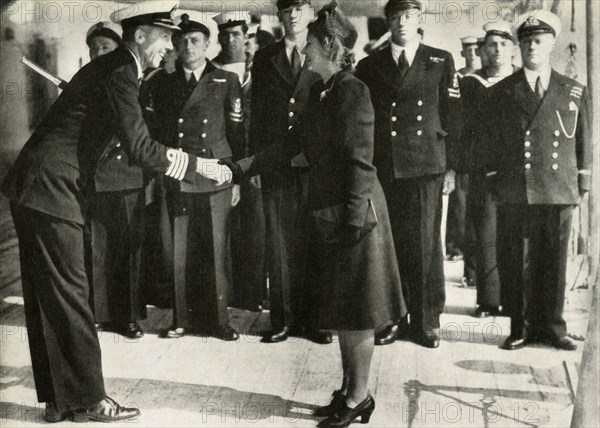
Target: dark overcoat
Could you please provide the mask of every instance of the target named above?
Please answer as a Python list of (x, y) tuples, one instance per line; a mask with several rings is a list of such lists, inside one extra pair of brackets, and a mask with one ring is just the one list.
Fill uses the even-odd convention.
[(275, 167), (291, 159), (303, 149), (310, 167), (309, 207), (312, 212), (342, 206), (338, 220), (339, 226), (348, 225), (363, 227), (371, 204), (379, 221), (377, 226), (356, 244), (348, 247), (329, 243), (322, 239), (313, 217), (308, 238), (312, 245), (307, 267), (307, 279), (318, 288), (319, 301), (315, 304), (317, 327), (340, 330), (356, 330), (374, 328), (388, 321), (401, 318), (406, 312), (403, 299), (385, 199), (372, 162), (373, 152), (374, 115), (368, 88), (348, 72), (338, 72), (326, 85), (319, 81), (311, 88), (305, 113), (297, 126), (292, 129), (293, 137), (276, 143), (248, 160), (241, 161), (242, 168), (251, 173)]

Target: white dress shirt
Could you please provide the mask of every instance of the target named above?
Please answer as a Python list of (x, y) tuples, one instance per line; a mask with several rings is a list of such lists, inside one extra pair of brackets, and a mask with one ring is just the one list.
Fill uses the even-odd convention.
[(391, 45), (392, 55), (395, 63), (398, 64), (399, 62), (399, 58), (401, 57), (402, 51), (406, 51), (405, 55), (408, 61), (409, 66), (412, 66), (412, 64), (416, 55), (417, 50), (421, 42), (412, 43), (404, 47), (396, 44), (392, 42)]
[(203, 72), (206, 67), (207, 62), (205, 60), (202, 65), (193, 71), (183, 67), (186, 79), (189, 82), (192, 73), (193, 73), (197, 81), (200, 81)]
[(307, 42), (306, 38), (299, 40), (291, 41), (285, 38), (286, 54), (291, 65), (292, 61), (292, 56), (294, 47), (297, 47), (300, 57), (302, 66), (304, 65), (305, 55), (302, 53)]
[(534, 94), (536, 90), (536, 83), (539, 75), (541, 78), (541, 83), (544, 93), (548, 90), (549, 86), (552, 68), (548, 66), (538, 72), (531, 70), (525, 67), (523, 68), (525, 73), (526, 78)]

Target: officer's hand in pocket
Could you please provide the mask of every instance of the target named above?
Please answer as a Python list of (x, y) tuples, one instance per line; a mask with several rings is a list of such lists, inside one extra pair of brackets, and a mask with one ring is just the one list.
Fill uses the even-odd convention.
[(261, 189), (262, 187), (261, 179), (260, 175), (256, 175), (256, 176), (251, 177), (249, 181), (251, 182), (249, 183), (257, 189)]

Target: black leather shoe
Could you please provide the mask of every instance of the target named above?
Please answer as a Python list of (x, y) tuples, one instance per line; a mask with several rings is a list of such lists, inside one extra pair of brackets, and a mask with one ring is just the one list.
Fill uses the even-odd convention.
[(277, 343), (282, 342), (287, 340), (290, 334), (290, 328), (286, 326), (282, 330), (278, 331), (272, 331), (262, 336), (261, 342), (266, 343)]
[(375, 339), (375, 345), (382, 346), (394, 343), (399, 337), (400, 333), (400, 329), (397, 324), (393, 324), (384, 328), (380, 333), (376, 334)]
[(371, 415), (375, 408), (375, 401), (370, 394), (366, 399), (354, 408), (349, 408), (344, 401), (341, 406), (341, 409), (337, 411), (331, 416), (325, 419), (318, 424), (317, 427), (322, 428), (346, 428), (356, 419), (360, 417), (360, 421), (363, 425), (369, 423)]
[(413, 338), (414, 342), (424, 347), (433, 349), (438, 348), (440, 344), (440, 340), (438, 334), (430, 329), (426, 331), (416, 332)]
[(311, 328), (304, 328), (303, 331), (302, 336), (308, 340), (315, 343), (320, 344), (331, 344), (333, 341), (333, 335), (331, 331), (327, 330), (322, 330)]
[(161, 336), (163, 338), (173, 339), (177, 339), (182, 337), (187, 333), (185, 329), (181, 327), (171, 326), (166, 331), (165, 330)]
[(552, 346), (553, 346), (558, 349), (570, 351), (573, 351), (577, 349), (577, 344), (576, 344), (567, 337), (561, 337), (563, 338), (552, 340), (551, 342)]
[(338, 410), (342, 410), (345, 403), (345, 395), (339, 390), (337, 390), (332, 393), (332, 398), (331, 403), (327, 405), (316, 409), (313, 414), (318, 417), (328, 417), (334, 415)]
[(143, 337), (144, 333), (138, 323), (134, 321), (135, 322), (130, 322), (126, 324), (119, 329), (119, 333), (128, 338), (133, 339), (138, 339)]
[(62, 421), (66, 419), (72, 415), (72, 411), (59, 412), (56, 407), (55, 403), (48, 402), (45, 407), (44, 420), (50, 423), (57, 423)]
[(90, 421), (105, 422), (114, 422), (132, 419), (139, 417), (141, 413), (137, 408), (124, 407), (120, 405), (110, 397), (105, 397), (101, 402), (86, 409), (82, 410), (77, 410), (73, 412), (73, 422), (86, 422)]
[(239, 335), (237, 331), (228, 324), (224, 324), (226, 325), (221, 326), (217, 337), (224, 341), (235, 341), (239, 339)]
[(527, 344), (531, 342), (526, 336), (520, 335), (510, 335), (505, 341), (501, 347), (502, 349), (509, 350), (515, 350), (524, 348)]

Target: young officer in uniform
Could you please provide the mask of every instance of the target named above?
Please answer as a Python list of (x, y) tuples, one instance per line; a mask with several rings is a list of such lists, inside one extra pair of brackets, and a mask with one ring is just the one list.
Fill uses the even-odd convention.
[[(266, 287), (265, 260), (265, 223), (262, 198), (259, 178), (248, 179), (241, 182), (239, 203), (232, 213), (232, 251), (234, 306), (253, 311), (261, 311), (262, 298)], [(225, 70), (236, 73), (242, 86), (242, 103), (244, 111), (244, 124), (246, 143), (243, 154), (247, 157), (250, 153), (249, 142), (249, 130), (251, 121), (252, 75), (253, 56), (247, 51), (249, 14), (240, 17), (241, 12), (225, 12), (213, 18), (218, 25), (219, 33), (218, 39), (222, 49), (219, 55), (211, 61), (214, 65)]]
[[(140, 410), (121, 406), (106, 395), (102, 374), (101, 353), (92, 312), (88, 303), (89, 289), (84, 260), (84, 221), (88, 192), (95, 188), (97, 167), (118, 157), (118, 161), (134, 163), (179, 180), (192, 180), (198, 172), (216, 179), (224, 172), (214, 160), (200, 160), (184, 152), (170, 149), (149, 138), (138, 101), (139, 82), (146, 67), (157, 67), (165, 51), (172, 48), (170, 37), (174, 27), (170, 14), (160, 8), (163, 3), (147, 2), (122, 10), (125, 46), (92, 61), (76, 74), (24, 147), (2, 185), (2, 191), (11, 201), (11, 208), (19, 242), (24, 304), (33, 371), (38, 401), (46, 403), (45, 419), (50, 422), (59, 422), (70, 417), (77, 421), (94, 421), (111, 422), (139, 417)], [(113, 20), (122, 21), (117, 14)]]
[[(305, 284), (304, 265), (307, 250), (305, 229), (307, 218), (306, 200), (308, 188), (309, 167), (302, 153), (289, 164), (261, 175), (262, 188), (267, 234), (267, 256), (269, 283), (270, 314), (272, 330), (263, 337), (264, 342), (285, 342), (294, 326), (313, 340), (320, 343), (332, 343), (331, 333), (303, 329), (307, 311), (306, 302), (315, 301), (309, 295), (311, 291), (310, 284)], [(250, 129), (252, 152), (257, 152), (283, 139), (288, 138), (289, 128), (293, 126), (306, 105), (310, 88), (320, 77), (305, 67), (303, 49), (306, 43), (309, 23), (313, 15), (309, 0), (277, 0), (278, 16), (285, 30), (285, 38), (279, 42), (258, 51), (255, 55), (253, 69), (252, 119)]]
[(477, 308), (474, 315), (481, 318), (500, 315), (501, 291), (497, 260), (496, 228), (497, 222), (497, 205), (486, 185), (484, 163), (485, 155), (483, 142), (488, 134), (494, 131), (484, 119), (483, 111), (493, 108), (494, 100), (489, 100), (490, 88), (514, 72), (513, 60), (516, 50), (511, 24), (506, 21), (489, 22), (484, 27), (485, 32), (484, 45), (481, 49), (489, 59), (489, 64), (476, 72), (465, 76), (461, 82), (461, 88), (464, 111), (464, 126), (461, 142), (459, 174), (463, 174), (468, 177), (467, 208), (467, 220), (473, 229), (474, 236), (467, 243), (464, 249), (464, 260), (476, 266)]
[[(218, 185), (200, 176), (192, 183), (181, 183), (175, 180), (166, 180), (167, 203), (173, 226), (174, 252), (174, 324), (164, 333), (167, 338), (179, 338), (190, 330), (209, 333), (226, 341), (238, 340), (238, 333), (229, 325), (228, 306), (228, 291), (231, 279), (231, 265), (229, 231), (230, 213), (239, 196), (230, 185)], [(176, 70), (163, 81), (163, 89), (156, 94), (156, 116), (160, 136), (167, 145), (204, 157), (221, 159), (241, 156), (245, 144), (241, 86), (237, 75), (217, 68), (205, 58), (211, 33), (207, 27), (184, 14), (179, 25), (181, 30), (174, 38), (179, 59)]]
[(410, 332), (406, 320), (388, 327), (377, 335), (376, 344), (390, 344), (401, 335), (409, 333), (415, 342), (427, 347), (434, 348), (439, 346), (439, 316), (443, 310), (445, 299), (442, 245), (440, 236), (442, 209), (442, 195), (451, 193), (454, 188), (456, 162), (452, 145), (460, 133), (461, 121), (460, 89), (452, 55), (448, 52), (422, 44), (418, 32), (421, 15), (421, 3), (416, 0), (390, 0), (384, 9), (392, 35), (391, 46), (364, 59), (357, 65), (356, 76), (365, 82), (369, 88), (375, 111), (375, 145), (374, 162), (387, 199), (399, 267), (410, 316)]
[(558, 73), (551, 68), (550, 57), (561, 29), (560, 19), (551, 12), (541, 10), (530, 14), (518, 28), (518, 32), (524, 68), (496, 85), (490, 95), (494, 102), (489, 128), (498, 131), (488, 142), (486, 169), (488, 178), (503, 211), (497, 233), (503, 242), (499, 256), (503, 271), (502, 285), (507, 288), (505, 308), (511, 319), (511, 333), (503, 345), (504, 349), (512, 350), (521, 348), (534, 341), (548, 341), (558, 349), (573, 350), (577, 347), (567, 336), (566, 322), (563, 318), (568, 247), (573, 207), (579, 204), (590, 188), (592, 158), (588, 130), (588, 105), (586, 87)]

